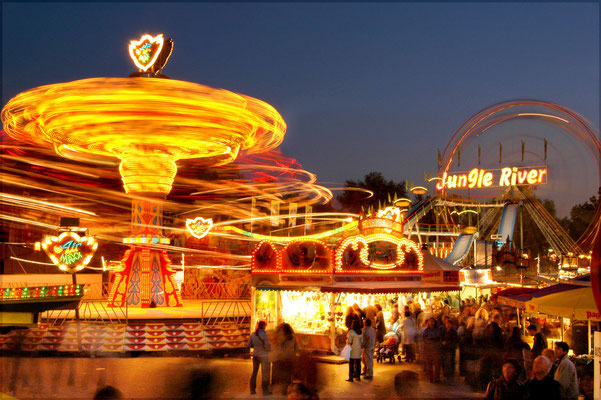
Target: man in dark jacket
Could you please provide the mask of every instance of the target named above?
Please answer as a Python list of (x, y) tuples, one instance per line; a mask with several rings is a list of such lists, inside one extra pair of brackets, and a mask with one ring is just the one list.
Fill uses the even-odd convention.
[(525, 385), (527, 394), (529, 400), (560, 400), (561, 398), (559, 382), (555, 381), (549, 373), (553, 364), (544, 356), (538, 356), (533, 363), (533, 377), (527, 381)]

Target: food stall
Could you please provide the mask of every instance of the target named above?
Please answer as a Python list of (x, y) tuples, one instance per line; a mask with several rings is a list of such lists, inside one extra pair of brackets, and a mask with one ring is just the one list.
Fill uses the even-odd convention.
[(252, 284), (253, 326), (260, 320), (267, 321), (267, 331), (274, 329), (281, 321), (291, 324), (301, 348), (307, 350), (331, 352), (338, 354), (346, 340), (345, 313), (353, 303), (364, 309), (367, 305), (380, 304), (384, 310), (385, 321), (389, 320), (392, 302), (398, 302), (401, 310), (403, 302), (408, 299), (422, 300), (437, 292), (459, 291), (458, 276), (458, 266), (445, 271), (435, 257), (421, 249), (419, 245), (403, 236), (403, 224), (398, 219), (378, 217), (361, 219), (358, 224), (359, 232), (342, 239), (334, 249), (321, 241), (307, 237), (281, 244), (271, 240), (262, 240), (252, 253)]

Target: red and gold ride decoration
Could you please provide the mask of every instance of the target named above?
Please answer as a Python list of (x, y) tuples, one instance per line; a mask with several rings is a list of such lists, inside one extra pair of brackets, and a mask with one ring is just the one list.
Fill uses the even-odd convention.
[[(423, 254), (418, 244), (403, 236), (403, 215), (397, 207), (389, 207), (379, 211), (376, 216), (363, 218), (351, 225), (358, 226), (359, 233), (346, 236), (335, 249), (330, 248), (326, 243), (312, 236), (281, 239), (277, 237), (261, 240), (253, 252), (251, 268), (253, 274), (313, 274), (317, 275), (340, 274), (422, 274), (424, 267)], [(287, 242), (283, 247), (276, 243)]]
[[(261, 153), (277, 147), (283, 141), (286, 125), (279, 113), (269, 104), (247, 96), (184, 81), (156, 78), (169, 56), (173, 45), (164, 48), (161, 34), (155, 38), (145, 35), (130, 48), (130, 53), (141, 73), (152, 72), (149, 77), (111, 78), (94, 78), (37, 87), (21, 93), (10, 100), (3, 109), (1, 117), (7, 134), (20, 141), (51, 148), (63, 157), (92, 162), (120, 159), (119, 169), (125, 191), (132, 196), (131, 235), (123, 240), (131, 245), (121, 262), (122, 268), (117, 274), (109, 296), (110, 306), (151, 306), (182, 306), (182, 299), (173, 277), (174, 273), (166, 251), (160, 246), (169, 244), (169, 240), (162, 235), (162, 201), (170, 192), (177, 170), (177, 160), (200, 158), (205, 166), (223, 165), (234, 161), (239, 154)], [(150, 68), (155, 61), (162, 63), (161, 68)], [(162, 49), (167, 49), (169, 54), (161, 54)]]

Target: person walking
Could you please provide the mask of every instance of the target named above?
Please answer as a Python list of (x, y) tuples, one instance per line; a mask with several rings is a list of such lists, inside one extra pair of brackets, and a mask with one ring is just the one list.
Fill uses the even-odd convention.
[(363, 336), (362, 345), (363, 349), (364, 369), (363, 374), (365, 379), (373, 379), (373, 363), (376, 340), (376, 332), (371, 325), (371, 321), (368, 317), (365, 322), (366, 326), (363, 332)]
[(524, 354), (529, 352), (531, 350), (529, 345), (521, 339), (521, 334), (519, 326), (514, 326), (509, 337), (508, 338), (505, 343), (504, 350), (504, 357), (507, 358), (515, 359), (519, 364), (522, 369), (520, 376), (521, 381), (525, 381), (526, 377), (526, 368)]
[(543, 334), (538, 331), (538, 327), (534, 324), (530, 324), (527, 328), (528, 334), (533, 337), (533, 344), (532, 348), (530, 352), (530, 356), (525, 362), (527, 370), (527, 376), (531, 376), (532, 366), (533, 360), (538, 356), (542, 355), (542, 351), (548, 347), (547, 341)]
[(577, 372), (574, 365), (568, 358), (569, 346), (566, 342), (556, 342), (554, 347), (557, 366), (554, 376), (554, 379), (560, 383), (561, 389), (561, 399), (577, 399), (579, 395), (578, 380)]
[(561, 400), (561, 385), (549, 374), (552, 367), (552, 363), (546, 356), (538, 356), (533, 362), (533, 366), (532, 370), (533, 376), (525, 384), (526, 391), (528, 400)]
[(455, 362), (455, 355), (458, 344), (458, 336), (453, 319), (447, 317), (445, 320), (445, 325), (446, 329), (441, 340), (441, 352), (443, 375), (448, 383), (452, 382), (454, 378)]
[(415, 337), (417, 333), (417, 329), (415, 320), (412, 316), (411, 311), (405, 311), (404, 318), (401, 323), (400, 329), (402, 333), (402, 348), (405, 355), (405, 362), (412, 362), (416, 361), (415, 346)]
[(442, 333), (437, 324), (437, 320), (432, 317), (427, 320), (427, 326), (423, 333), (423, 348), (424, 366), (426, 374), (431, 382), (435, 383), (440, 382), (440, 378), (441, 362), (440, 358)]
[(262, 380), (262, 391), (264, 395), (270, 395), (271, 393), (269, 386), (271, 372), (268, 354), (271, 350), (271, 347), (268, 336), (265, 331), (266, 325), (266, 321), (258, 321), (256, 329), (251, 335), (247, 346), (253, 349), (252, 357), (253, 369), (250, 381), (250, 394), (256, 394), (256, 383), (259, 367), (261, 368)]
[(507, 359), (502, 364), (502, 375), (501, 377), (490, 382), (487, 387), (485, 397), (486, 400), (525, 400), (525, 388), (520, 382), (518, 378), (520, 366), (515, 360)]
[(378, 344), (381, 344), (384, 340), (384, 336), (387, 332), (386, 325), (384, 317), (383, 310), (380, 304), (375, 304), (376, 309), (378, 310), (376, 316), (376, 324), (375, 328), (376, 332), (376, 340)]
[(282, 323), (276, 327), (277, 348), (275, 360), (273, 363), (272, 385), (279, 388), (282, 394), (286, 394), (287, 388), (292, 382), (292, 376), (295, 371), (298, 351), (298, 343), (294, 335), (294, 332), (291, 326), (287, 323)]
[(355, 319), (352, 323), (352, 329), (350, 329), (347, 335), (347, 343), (351, 348), (351, 352), (349, 362), (349, 377), (346, 381), (353, 382), (353, 378), (360, 382), (361, 363), (362, 343), (363, 339), (362, 335), (360, 322)]

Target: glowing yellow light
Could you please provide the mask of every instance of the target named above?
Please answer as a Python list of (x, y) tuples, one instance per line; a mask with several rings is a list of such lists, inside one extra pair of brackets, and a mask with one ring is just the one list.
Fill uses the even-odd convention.
[(81, 270), (90, 262), (98, 247), (98, 243), (94, 237), (88, 236), (80, 237), (76, 232), (64, 232), (57, 236), (47, 236), (40, 242), (36, 243), (36, 250), (40, 248), (46, 253), (54, 264), (64, 271), (75, 272)]
[(201, 217), (198, 217), (194, 219), (186, 219), (186, 226), (191, 235), (196, 238), (200, 239), (204, 237), (208, 234), (211, 229), (213, 225), (213, 221), (211, 218), (205, 219)]
[[(331, 266), (332, 256), (331, 250), (324, 242), (317, 240), (297, 240), (290, 243), (283, 249), (276, 249), (271, 241), (267, 240), (264, 240), (258, 243), (257, 247), (253, 250), (251, 260), (251, 269), (252, 273), (278, 273), (313, 274), (328, 274), (332, 273), (332, 268), (324, 269), (285, 269), (283, 266), (283, 255), (289, 245), (296, 243), (300, 244), (305, 243), (313, 243), (321, 245), (325, 251), (325, 255), (323, 258), (329, 259)], [(264, 244), (270, 246), (275, 258), (275, 269), (265, 268), (261, 268), (257, 266), (257, 254)]]
[(382, 210), (378, 210), (377, 215), (378, 218), (388, 218), (393, 220), (394, 221), (398, 221), (401, 219), (402, 215), (400, 209), (396, 207), (389, 206)]
[(263, 241), (285, 243), (296, 241), (309, 240), (315, 240), (325, 238), (353, 228), (357, 227), (358, 223), (357, 221), (353, 221), (339, 228), (316, 234), (303, 236), (268, 236), (249, 232), (236, 227), (230, 226), (223, 227), (222, 230), (231, 231)]
[(155, 37), (147, 34), (142, 36), (139, 41), (131, 40), (129, 46), (129, 53), (132, 60), (139, 69), (146, 71), (155, 63), (162, 50), (164, 42), (162, 33)]
[(268, 104), (250, 97), (185, 81), (153, 78), (93, 78), (38, 87), (21, 93), (10, 100), (2, 111), (2, 121), (6, 132), (16, 140), (54, 148), (59, 154), (69, 158), (81, 158), (83, 154), (91, 158), (116, 157), (121, 160), (120, 169), (126, 192), (169, 193), (177, 169), (176, 162), (182, 159), (202, 158), (207, 165), (225, 164), (235, 160), (239, 152), (260, 153), (276, 147), (283, 141), (286, 125), (279, 113)]
[[(361, 262), (367, 267), (382, 270), (388, 270), (397, 267), (401, 267), (405, 260), (405, 253), (413, 252), (417, 257), (417, 271), (423, 272), (423, 255), (418, 245), (414, 242), (406, 238), (399, 238), (391, 235), (383, 234), (374, 234), (366, 236), (359, 235), (348, 237), (337, 247), (335, 254), (335, 271), (339, 273), (343, 272), (347, 273), (351, 272), (343, 270), (343, 256), (345, 251), (350, 247), (354, 250), (358, 249), (360, 244), (362, 244), (359, 255)], [(395, 245), (396, 255), (396, 261), (392, 263), (377, 263), (369, 260), (369, 256), (368, 247), (369, 243), (377, 242), (379, 241), (388, 242)], [(394, 271), (395, 273), (402, 272), (408, 272), (415, 273), (414, 269), (407, 271)]]
[(548, 114), (536, 113), (519, 113), (518, 116), (540, 116), (542, 117), (556, 119), (561, 121), (567, 124), (569, 124), (569, 121), (565, 119), (552, 115)]

